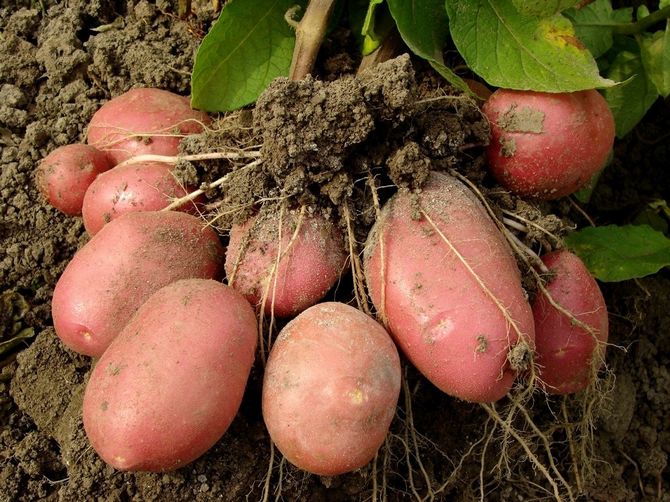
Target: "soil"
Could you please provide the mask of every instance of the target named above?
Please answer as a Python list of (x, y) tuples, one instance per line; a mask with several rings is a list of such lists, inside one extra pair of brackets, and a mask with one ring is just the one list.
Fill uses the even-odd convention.
[[(154, 86), (185, 94), (189, 91), (189, 73), (198, 42), (214, 16), (207, 2), (198, 3), (197, 15), (184, 22), (174, 17), (175, 6), (166, 1), (64, 2), (0, 2), (0, 246), (1, 342), (22, 333), (27, 337), (9, 353), (0, 354), (0, 501), (253, 500), (262, 498), (272, 450), (259, 409), (262, 368), (256, 363), (241, 409), (228, 432), (203, 458), (171, 473), (121, 473), (104, 464), (89, 445), (81, 423), (82, 394), (92, 361), (64, 348), (51, 327), (50, 300), (55, 282), (74, 252), (88, 240), (80, 218), (68, 218), (48, 206), (38, 193), (33, 178), (37, 162), (57, 146), (85, 140), (85, 125), (102, 102), (135, 86)], [(214, 180), (228, 172), (234, 173), (221, 190), (208, 191), (208, 210), (219, 216), (215, 226), (224, 230), (255, 211), (252, 197), (278, 198), (292, 195), (294, 203), (317, 206), (341, 217), (345, 201), (350, 207), (361, 243), (374, 219), (367, 182), (368, 172), (376, 181), (382, 201), (394, 191), (386, 186), (420, 187), (430, 169), (457, 169), (480, 187), (498, 211), (510, 211), (547, 228), (556, 238), (539, 231), (524, 238), (536, 251), (552, 249), (570, 223), (586, 224), (583, 214), (567, 201), (537, 206), (508, 196), (491, 183), (481, 166), (487, 127), (473, 102), (450, 91), (420, 63), (403, 56), (354, 79), (357, 60), (344, 50), (351, 38), (339, 30), (326, 44), (319, 78), (296, 83), (278, 79), (261, 98), (256, 109), (220, 117), (217, 128), (184, 142), (185, 153), (262, 144), (263, 168), (242, 170), (244, 163), (181, 163), (179, 176), (193, 184)], [(289, 500), (368, 500), (375, 486), (385, 486), (389, 500), (402, 500), (433, 491), (439, 500), (524, 500), (551, 497), (550, 487), (516, 444), (481, 440), (493, 427), (484, 408), (448, 398), (406, 365), (407, 384), (387, 444), (375, 462), (351, 474), (330, 478), (311, 476), (275, 458), (268, 495)], [(596, 475), (582, 483), (584, 501), (670, 500), (670, 370), (670, 275), (665, 269), (651, 278), (602, 286), (610, 311), (611, 328), (607, 362), (616, 380), (593, 426), (593, 454), (586, 457)], [(631, 221), (654, 199), (670, 200), (668, 173), (670, 109), (660, 101), (636, 130), (616, 145), (613, 164), (605, 171), (585, 211), (600, 224)], [(535, 398), (531, 416), (546, 431), (556, 424), (563, 400)], [(558, 467), (575, 484), (564, 428), (558, 427), (551, 436)], [(343, 281), (329, 299), (343, 299), (351, 289), (351, 278)], [(570, 418), (579, 419), (579, 399), (565, 400)], [(509, 469), (493, 470), (504, 450), (509, 454)], [(533, 444), (541, 461), (548, 462), (540, 444)]]

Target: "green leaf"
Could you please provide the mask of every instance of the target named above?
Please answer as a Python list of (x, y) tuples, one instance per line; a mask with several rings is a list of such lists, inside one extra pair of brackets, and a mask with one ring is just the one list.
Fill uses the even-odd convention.
[(583, 42), (595, 58), (599, 57), (609, 50), (612, 46), (613, 40), (612, 30), (614, 25), (618, 24), (632, 22), (632, 8), (613, 10), (611, 4), (610, 0), (597, 0), (579, 9), (570, 9), (563, 14), (572, 21), (577, 37)]
[(393, 21), (385, 5), (383, 5), (384, 0), (351, 0), (349, 3), (349, 14), (350, 24), (355, 37), (360, 51), (362, 55), (367, 55), (376, 50), (393, 27)]
[(465, 92), (471, 92), (463, 80), (445, 65), (442, 52), (448, 38), (449, 25), (444, 5), (444, 0), (388, 0), (388, 5), (392, 16), (396, 23), (397, 28), (403, 40), (413, 53), (425, 59), (453, 86)]
[(655, 86), (659, 94), (666, 98), (670, 93), (670, 21), (667, 21), (665, 30), (658, 31), (652, 34), (642, 34), (636, 37), (640, 46), (642, 62), (648, 76)]
[(456, 46), (468, 65), (491, 85), (513, 89), (553, 92), (569, 92), (587, 89), (611, 87), (617, 82), (600, 77), (596, 62), (585, 46), (579, 41), (569, 20), (561, 15), (540, 19), (519, 14), (510, 0), (446, 0), (452, 38)]
[(629, 50), (623, 50), (617, 54), (608, 70), (608, 76), (613, 79), (626, 82), (622, 85), (604, 90), (603, 94), (613, 114), (615, 121), (617, 137), (622, 138), (639, 122), (658, 97), (658, 93), (654, 85), (649, 79), (644, 69), (640, 54)]
[(576, 5), (580, 0), (540, 0), (536, 1), (530, 0), (512, 0), (515, 7), (520, 13), (528, 16), (541, 17), (548, 17), (559, 13)]
[(591, 273), (600, 280), (606, 282), (613, 282), (642, 277), (655, 273), (662, 268), (670, 264), (670, 240), (661, 233), (646, 225), (637, 226), (633, 225), (622, 226), (610, 225), (609, 226), (585, 228), (567, 236), (565, 240), (569, 248), (573, 250), (584, 262)]
[(219, 18), (202, 42), (197, 53), (192, 76), (192, 107), (208, 111), (230, 111), (254, 102), (271, 81), (276, 77), (288, 75), (295, 41), (295, 34), (284, 18), (286, 11), (296, 4), (304, 8), (305, 0), (234, 0), (225, 6)]

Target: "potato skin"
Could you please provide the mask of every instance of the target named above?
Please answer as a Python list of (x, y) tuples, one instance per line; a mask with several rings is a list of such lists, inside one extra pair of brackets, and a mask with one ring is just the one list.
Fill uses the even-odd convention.
[(204, 124), (211, 122), (207, 114), (191, 109), (188, 98), (163, 90), (152, 88), (135, 88), (107, 102), (94, 114), (88, 127), (87, 142), (106, 152), (115, 165), (131, 157), (142, 154), (177, 155), (181, 136), (201, 132)]
[(141, 307), (103, 355), (93, 371), (85, 391), (83, 413), (85, 431), (93, 447), (105, 461), (118, 469), (137, 471), (164, 471), (176, 469), (196, 459), (217, 442), (226, 431), (238, 411), (253, 362), (256, 343), (256, 319), (252, 308), (242, 295), (214, 280), (188, 279), (175, 282), (154, 293)]
[(38, 188), (51, 205), (68, 215), (72, 216), (81, 215), (84, 196), (86, 191), (99, 174), (110, 169), (112, 165), (105, 153), (89, 145), (83, 144), (72, 144), (57, 148), (42, 160), (37, 170), (36, 179)]
[(215, 278), (220, 273), (223, 249), (214, 231), (204, 227), (199, 219), (188, 214), (170, 211), (131, 213), (126, 214), (108, 224), (75, 254), (56, 284), (52, 301), (52, 315), (56, 333), (69, 348), (83, 354), (99, 357), (144, 301), (155, 291), (176, 280), (188, 278)]
[(590, 274), (581, 259), (567, 250), (551, 252), (541, 258), (550, 270), (557, 275), (545, 286), (554, 301), (573, 314), (575, 318), (594, 329), (596, 337), (577, 325), (568, 317), (552, 306), (546, 296), (540, 291), (533, 303), (536, 333), (536, 360), (540, 369), (540, 378), (544, 389), (550, 394), (567, 394), (577, 392), (587, 387), (593, 374), (591, 365), (594, 354), (604, 361), (605, 345), (608, 339), (608, 313), (604, 298), (595, 280)]
[(302, 469), (320, 475), (335, 475), (354, 470), (367, 464), (374, 456), (386, 437), (399, 397), (401, 372), (398, 353), (390, 337), (383, 328), (371, 318), (354, 308), (341, 303), (327, 302), (310, 307), (286, 325), (279, 335), (271, 351), (266, 368), (262, 395), (263, 416), (271, 438), (287, 460)]
[[(225, 266), (229, 281), (235, 271), (234, 278), (230, 285), (239, 291), (254, 305), (260, 305), (268, 281), (272, 279), (264, 311), (269, 315), (274, 307), (275, 315), (281, 317), (293, 316), (319, 301), (337, 281), (345, 267), (347, 257), (342, 234), (333, 222), (318, 214), (305, 216), (296, 239), (289, 245), (299, 220), (299, 213), (289, 212), (283, 215), (281, 247), (282, 254), (276, 274), (270, 275), (278, 254), (279, 222), (278, 213), (253, 217), (242, 225), (234, 225), (231, 230)], [(272, 297), (275, 275), (277, 279), (273, 306)]]
[[(528, 346), (522, 350), (532, 350), (534, 328), (531, 310), (523, 291), (516, 262), (502, 235), (473, 193), (452, 176), (433, 172), (423, 190), (418, 196), (418, 204), (467, 263), (467, 267), (423, 215), (415, 215), (416, 201), (409, 192), (398, 192), (385, 206), (366, 243), (364, 267), (370, 294), (377, 311), (388, 319), (388, 327), (398, 346), (422, 374), (444, 392), (463, 400), (475, 402), (491, 402), (502, 398), (509, 390), (516, 375), (507, 358), (510, 351), (519, 341), (519, 332)], [(518, 329), (514, 329), (505, 318), (501, 306), (505, 307)], [(385, 285), (384, 296), (382, 300), (382, 279)], [(384, 264), (382, 269), (382, 248), (384, 255)], [(486, 293), (482, 284), (491, 294)]]
[(550, 200), (568, 195), (583, 187), (605, 164), (613, 145), (615, 128), (613, 116), (605, 100), (597, 91), (591, 90), (558, 94), (498, 89), (482, 108), (491, 125), (491, 140), (487, 150), (488, 160), (491, 172), (501, 185), (516, 194)]
[[(136, 211), (157, 211), (169, 205), (171, 199), (185, 196), (189, 192), (178, 183), (171, 173), (171, 165), (158, 162), (144, 162), (141, 163), (117, 167), (101, 175), (91, 184), (84, 197), (82, 211), (84, 225), (89, 235), (95, 235), (105, 224), (123, 214)], [(186, 204), (178, 209), (188, 211), (194, 209), (194, 204)]]

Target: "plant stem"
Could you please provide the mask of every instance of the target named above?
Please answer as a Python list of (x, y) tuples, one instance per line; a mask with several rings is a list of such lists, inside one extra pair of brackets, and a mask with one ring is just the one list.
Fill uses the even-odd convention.
[(617, 25), (613, 27), (613, 33), (623, 35), (632, 35), (640, 33), (655, 24), (664, 20), (665, 19), (670, 18), (670, 6), (665, 7), (652, 13), (648, 16), (641, 19), (635, 22)]
[(312, 72), (320, 46), (325, 36), (328, 22), (335, 2), (334, 0), (311, 0), (302, 19), (296, 29), (296, 41), (289, 76), (292, 81), (301, 80), (306, 76)]
[(394, 28), (384, 39), (380, 46), (371, 53), (363, 57), (357, 71), (358, 75), (368, 68), (374, 67), (376, 65), (391, 59), (398, 53), (402, 45), (402, 40), (396, 28)]

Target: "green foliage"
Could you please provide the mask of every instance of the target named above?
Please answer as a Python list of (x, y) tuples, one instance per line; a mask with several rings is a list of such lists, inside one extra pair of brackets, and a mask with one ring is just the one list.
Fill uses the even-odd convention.
[(637, 40), (640, 46), (641, 59), (646, 73), (651, 81), (655, 86), (659, 94), (664, 97), (670, 96), (670, 22), (666, 21), (666, 29), (658, 31), (652, 34), (645, 33), (638, 35)]
[(612, 87), (616, 82), (601, 77), (595, 60), (583, 43), (577, 38), (571, 22), (560, 14), (543, 18), (538, 18), (519, 14), (511, 0), (447, 0), (446, 4), (453, 41), (468, 65), (490, 84), (504, 88), (553, 92), (569, 92), (587, 89)]
[(613, 46), (613, 30), (615, 25), (619, 23), (627, 23), (632, 21), (633, 8), (628, 8), (613, 10), (610, 0), (597, 0), (579, 9), (570, 9), (564, 13), (572, 22), (577, 36), (586, 46), (594, 57), (598, 58), (607, 52)]
[(608, 77), (626, 82), (622, 85), (607, 89), (603, 93), (614, 116), (616, 128), (616, 135), (620, 138), (626, 135), (642, 118), (658, 97), (658, 92), (644, 70), (640, 53), (633, 50), (623, 50), (617, 53), (608, 70)]
[(305, 6), (305, 0), (234, 0), (225, 6), (220, 16), (198, 49), (192, 76), (192, 107), (208, 111), (229, 111), (254, 102), (271, 81), (276, 77), (288, 75), (295, 41), (294, 31), (285, 20), (286, 11), (294, 5)]
[(444, 6), (443, 0), (388, 0), (388, 5), (401, 37), (413, 53), (429, 61), (432, 67), (450, 83), (461, 90), (469, 92), (468, 88), (461, 78), (445, 65), (442, 53), (448, 39), (449, 29), (449, 24)]
[(378, 48), (393, 27), (393, 21), (383, 0), (350, 0), (349, 5), (349, 18), (351, 27), (362, 55), (368, 55)]
[(642, 277), (658, 272), (661, 268), (670, 265), (670, 240), (662, 233), (646, 225), (632, 225), (622, 226), (611, 225), (600, 227), (591, 227), (580, 230), (571, 234), (566, 237), (566, 243), (584, 262), (591, 273), (600, 280), (606, 282), (615, 282)]
[(579, 0), (540, 0), (536, 1), (530, 0), (512, 0), (512, 2), (515, 7), (521, 14), (529, 16), (542, 17), (552, 16), (572, 7), (577, 4)]

